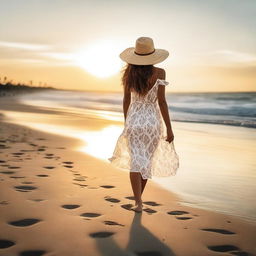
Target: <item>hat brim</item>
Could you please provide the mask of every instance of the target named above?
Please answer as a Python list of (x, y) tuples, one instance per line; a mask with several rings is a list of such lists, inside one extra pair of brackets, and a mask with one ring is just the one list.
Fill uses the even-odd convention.
[(163, 61), (169, 56), (169, 52), (167, 50), (161, 49), (155, 49), (155, 52), (149, 55), (139, 55), (134, 53), (135, 47), (131, 47), (126, 49), (119, 55), (122, 60), (130, 64), (139, 65), (151, 65), (159, 63)]

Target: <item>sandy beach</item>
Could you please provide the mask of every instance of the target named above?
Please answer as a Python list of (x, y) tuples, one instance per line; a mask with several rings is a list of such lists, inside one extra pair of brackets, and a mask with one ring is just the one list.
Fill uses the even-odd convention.
[[(58, 255), (63, 256), (78, 255), (175, 255), (179, 256), (222, 255), (256, 255), (255, 239), (256, 231), (255, 222), (250, 221), (230, 215), (182, 205), (179, 196), (164, 189), (150, 180), (143, 195), (144, 210), (141, 215), (129, 209), (134, 204), (128, 173), (116, 169), (106, 162), (76, 150), (81, 144), (80, 140), (43, 132), (23, 126), (10, 123), (2, 113), (0, 131), (0, 162), (1, 166), (0, 181), (1, 186), (0, 197), (0, 210), (1, 214), (0, 231), (0, 255), (6, 256), (21, 255)], [(21, 105), (14, 101), (7, 105), (8, 99), (3, 99), (1, 103), (1, 109), (10, 111), (39, 112), (43, 110)], [(105, 125), (107, 121), (88, 117), (88, 127), (96, 130)]]

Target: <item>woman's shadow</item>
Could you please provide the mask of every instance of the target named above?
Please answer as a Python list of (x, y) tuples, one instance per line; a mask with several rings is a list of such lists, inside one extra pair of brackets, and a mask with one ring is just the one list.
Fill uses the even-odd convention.
[(99, 251), (101, 255), (112, 256), (168, 256), (176, 256), (171, 249), (146, 228), (141, 224), (142, 213), (135, 213), (131, 226), (128, 245), (125, 249), (120, 248), (112, 236), (105, 238), (96, 238), (96, 244)]

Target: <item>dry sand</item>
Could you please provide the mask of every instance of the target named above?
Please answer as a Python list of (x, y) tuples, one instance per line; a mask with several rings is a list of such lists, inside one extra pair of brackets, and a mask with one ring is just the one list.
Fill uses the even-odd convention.
[(157, 256), (161, 255), (194, 256), (229, 255), (256, 255), (256, 248), (255, 244), (256, 230), (255, 223), (228, 215), (181, 205), (178, 196), (165, 190), (153, 182), (149, 180), (143, 195), (144, 211), (140, 214), (128, 209), (134, 204), (128, 173), (117, 170), (107, 163), (88, 155), (74, 150), (81, 142), (77, 140), (36, 131), (25, 127), (7, 123), (2, 120), (0, 124), (0, 256), (27, 255), (65, 256), (130, 255)]

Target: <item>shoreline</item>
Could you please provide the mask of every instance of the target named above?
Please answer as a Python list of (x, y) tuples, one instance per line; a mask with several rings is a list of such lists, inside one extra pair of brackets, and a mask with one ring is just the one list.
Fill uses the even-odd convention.
[[(175, 112), (176, 105), (175, 100), (173, 105), (171, 110), (172, 110), (176, 117), (171, 121), (176, 122), (192, 124), (206, 124), (226, 126), (233, 127), (240, 127), (251, 128), (252, 130), (256, 128), (255, 123), (253, 120), (253, 116), (251, 116), (251, 120), (247, 119), (243, 121), (243, 116), (239, 115), (241, 119), (237, 119), (238, 117), (237, 115), (234, 119), (231, 114), (224, 115), (223, 120), (220, 114), (212, 113), (207, 118), (207, 113), (199, 113), (201, 116), (201, 118), (196, 117), (191, 119), (187, 112), (187, 114), (181, 111)], [(79, 110), (87, 109), (88, 110), (92, 110), (105, 111), (105, 108), (100, 107), (98, 108), (95, 101), (92, 101), (93, 107), (89, 106), (88, 104), (75, 106), (77, 105), (75, 103), (72, 107), (72, 103), (68, 108), (73, 108)], [(26, 98), (27, 94), (29, 97), (28, 93), (24, 92), (23, 94), (18, 94), (14, 96), (8, 96), (11, 97), (17, 97), (21, 96), (25, 96), (24, 99), (24, 104), (33, 106), (37, 106), (38, 101), (34, 101), (31, 97)], [(113, 110), (108, 104), (107, 111), (114, 113), (117, 115), (123, 115), (121, 109), (117, 110), (114, 106)], [(68, 105), (62, 105), (61, 106), (62, 102), (58, 102), (60, 103), (59, 108), (65, 109)], [(53, 91), (54, 96), (56, 91), (58, 96), (58, 90)], [(72, 90), (66, 90), (66, 92), (70, 92), (72, 95)], [(39, 97), (40, 99), (40, 92), (36, 92)], [(191, 112), (192, 116), (196, 113)], [(120, 97), (120, 91), (117, 96)], [(108, 94), (112, 92), (104, 92)], [(48, 89), (48, 90), (50, 94), (50, 89)], [(92, 90), (89, 94), (92, 93), (93, 94)], [(63, 97), (66, 97), (65, 93)], [(58, 101), (58, 97), (55, 99)], [(249, 99), (253, 101), (253, 98)], [(100, 100), (98, 104), (101, 104)], [(43, 107), (44, 103), (41, 103)], [(68, 97), (66, 100), (69, 101)], [(64, 90), (59, 90), (60, 92)], [(105, 98), (110, 100), (110, 98)], [(234, 112), (233, 115), (236, 115)], [(247, 94), (247, 92), (243, 92)], [(174, 93), (171, 94), (175, 95)], [(104, 99), (103, 102), (104, 105)], [(253, 115), (253, 113), (250, 114)], [(245, 114), (246, 117), (246, 113)]]

